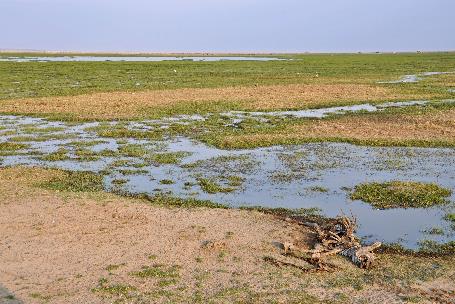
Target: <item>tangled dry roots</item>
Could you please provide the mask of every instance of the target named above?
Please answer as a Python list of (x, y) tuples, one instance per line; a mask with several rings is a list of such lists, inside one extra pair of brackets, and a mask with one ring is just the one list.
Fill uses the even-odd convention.
[[(373, 251), (381, 246), (381, 242), (377, 242), (369, 246), (362, 246), (355, 234), (357, 226), (356, 219), (342, 216), (327, 222), (322, 225), (295, 220), (287, 219), (298, 223), (298, 224), (310, 227), (315, 234), (316, 241), (313, 249), (309, 250), (296, 248), (292, 243), (284, 243), (284, 254), (293, 256), (304, 260), (314, 266), (313, 270), (332, 271), (335, 267), (327, 262), (327, 257), (337, 254), (344, 256), (350, 259), (354, 264), (363, 269), (367, 269), (371, 267), (375, 259), (375, 255)], [(274, 264), (290, 265), (289, 264), (278, 261), (274, 261)], [(305, 257), (305, 254), (310, 254), (310, 257)]]

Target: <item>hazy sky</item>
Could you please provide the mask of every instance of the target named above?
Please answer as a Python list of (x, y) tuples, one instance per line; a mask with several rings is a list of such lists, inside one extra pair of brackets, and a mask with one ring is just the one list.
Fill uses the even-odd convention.
[(179, 51), (183, 52), (198, 51), (227, 52), (232, 51), (309, 52), (332, 51), (392, 51), (415, 50), (455, 50), (455, 0), (236, 0), (0, 0), (0, 49), (72, 50), (77, 51), (148, 51), (152, 52)]

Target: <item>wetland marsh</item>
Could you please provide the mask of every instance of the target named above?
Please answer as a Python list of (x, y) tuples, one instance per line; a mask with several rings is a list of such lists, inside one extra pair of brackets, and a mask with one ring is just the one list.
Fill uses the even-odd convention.
[[(3, 266), (11, 271), (32, 272), (15, 260), (15, 248), (21, 248), (24, 260), (29, 252), (41, 252), (41, 238), (51, 247), (67, 238), (81, 238), (83, 242), (74, 239), (75, 249), (68, 249), (70, 260), (79, 262), (70, 268), (71, 278), (47, 263), (32, 268), (51, 275), (55, 279), (50, 285), (70, 290), (66, 282), (81, 281), (88, 298), (138, 302), (155, 297), (178, 302), (190, 295), (195, 302), (240, 293), (253, 297), (268, 297), (247, 283), (251, 278), (266, 291), (274, 284), (293, 289), (310, 288), (310, 294), (291, 294), (297, 300), (315, 302), (315, 286), (323, 285), (329, 292), (331, 301), (345, 291), (364, 297), (366, 290), (379, 284), (381, 291), (397, 301), (416, 295), (412, 286), (438, 278), (449, 280), (453, 275), (453, 257), (455, 238), (455, 52), (413, 54), (282, 54), (274, 56), (212, 57), (136, 56), (99, 56), (84, 58), (59, 55), (43, 58), (44, 54), (5, 54), (0, 67), (0, 201), (3, 205), (4, 230), (10, 233), (2, 246), (8, 259)], [(296, 241), (307, 246), (312, 235), (308, 230), (274, 217), (274, 212), (290, 213), (325, 220), (342, 214), (355, 217), (359, 225), (357, 233), (365, 245), (378, 240), (388, 245), (380, 255), (378, 268), (367, 272), (345, 268), (334, 277), (274, 267), (263, 262), (268, 255), (281, 256), (273, 241)], [(58, 293), (32, 285), (32, 291), (24, 297), (43, 302), (65, 299)], [(204, 284), (231, 286), (232, 278), (240, 281), (220, 293), (201, 296), (197, 290)], [(87, 250), (90, 254), (89, 277), (83, 278), (78, 267), (85, 258), (79, 254)], [(15, 277), (4, 275), (7, 288), (14, 291)], [(33, 250), (23, 245), (23, 238), (35, 245)], [(210, 270), (210, 277), (203, 277), (202, 268)], [(59, 255), (58, 260), (68, 266), (69, 261)], [(347, 261), (334, 259), (345, 267)], [(213, 244), (211, 250), (200, 244)], [(106, 252), (119, 252), (112, 257)]]
[[(422, 239), (440, 242), (454, 240), (454, 232), (444, 216), (453, 212), (451, 204), (426, 208), (378, 210), (363, 202), (350, 200), (350, 191), (363, 182), (385, 182), (393, 180), (433, 182), (454, 190), (453, 161), (453, 95), (448, 88), (454, 80), (450, 65), (440, 65), (441, 59), (452, 60), (453, 53), (433, 54), (302, 56), (282, 55), (277, 57), (194, 57), (188, 62), (186, 57), (102, 56), (53, 56), (10, 54), (0, 64), (11, 72), (7, 78), (17, 80), (10, 83), (3, 81), (2, 105), (5, 115), (0, 116), (1, 166), (25, 165), (97, 172), (104, 175), (104, 187), (111, 191), (152, 196), (163, 195), (212, 201), (232, 207), (255, 206), (274, 208), (308, 209), (316, 208), (325, 216), (335, 216), (341, 212), (352, 213), (359, 218), (361, 235), (368, 241), (377, 240), (400, 243), (406, 247), (417, 248)], [(50, 67), (63, 71), (84, 66), (99, 74), (109, 72), (109, 77), (89, 86), (94, 95), (59, 97), (70, 93), (60, 77), (44, 83), (45, 92), (31, 84), (40, 82), (33, 70), (45, 72)], [(152, 71), (152, 77), (177, 80), (178, 89), (161, 91), (145, 78), (144, 71)], [(95, 93), (100, 90), (121, 89), (122, 78), (135, 80), (133, 93)], [(83, 69), (65, 76), (77, 80), (78, 86), (70, 89), (80, 94), (86, 81)], [(36, 95), (54, 95), (58, 96), (21, 100), (26, 87)], [(137, 83), (153, 90), (135, 93)], [(25, 79), (20, 71), (25, 66), (33, 72)], [(436, 235), (425, 233), (434, 228), (445, 231)], [(182, 77), (204, 82), (182, 82)], [(385, 228), (379, 227), (384, 220), (392, 223)], [(242, 87), (237, 87), (231, 80), (242, 81)], [(377, 66), (373, 74), (366, 66)], [(114, 66), (123, 74), (111, 73)], [(248, 86), (253, 79), (256, 83), (252, 88)], [(229, 71), (235, 71), (236, 75), (232, 79)], [(218, 70), (217, 75), (206, 68)], [(395, 76), (401, 71), (406, 76)]]
[[(452, 202), (441, 206), (428, 204), (427, 208), (397, 208), (389, 210), (375, 208), (359, 200), (350, 200), (350, 193), (358, 184), (369, 181), (382, 182), (393, 180), (431, 182), (451, 189), (455, 189), (455, 150), (450, 148), (370, 147), (339, 143), (315, 143), (234, 150), (223, 150), (198, 141), (198, 137), (186, 137), (171, 129), (176, 125), (191, 129), (193, 124), (204, 124), (213, 114), (182, 116), (143, 121), (67, 123), (22, 116), (0, 116), (1, 166), (32, 166), (94, 172), (102, 175), (105, 189), (112, 192), (138, 196), (143, 195), (150, 197), (165, 196), (213, 202), (231, 207), (257, 207), (319, 210), (322, 216), (335, 217), (341, 213), (354, 215), (360, 224), (359, 234), (366, 242), (375, 241), (400, 244), (408, 248), (417, 249), (421, 243), (428, 241), (443, 243), (454, 239), (455, 231), (445, 216), (455, 211)], [(426, 107), (427, 101), (374, 104), (322, 109), (278, 112), (236, 112), (220, 113), (218, 117), (224, 128), (237, 129), (244, 120), (250, 119), (270, 123), (269, 119), (278, 117), (285, 120), (291, 117), (300, 119), (315, 118), (323, 119), (327, 114), (341, 116), (358, 111), (376, 112), (391, 108)], [(436, 229), (442, 233), (427, 233)], [(383, 228), (384, 221), (390, 223)]]

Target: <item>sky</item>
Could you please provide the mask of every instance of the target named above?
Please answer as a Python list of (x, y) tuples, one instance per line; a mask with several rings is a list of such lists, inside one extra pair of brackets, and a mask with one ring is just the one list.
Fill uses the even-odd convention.
[(4, 0), (0, 0), (0, 49), (25, 49), (30, 50), (128, 52), (317, 52), (428, 51), (455, 50), (455, 0), (239, 0)]

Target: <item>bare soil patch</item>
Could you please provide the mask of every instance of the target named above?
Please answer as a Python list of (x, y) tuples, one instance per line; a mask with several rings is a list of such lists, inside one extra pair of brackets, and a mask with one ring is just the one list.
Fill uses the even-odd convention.
[[(183, 295), (193, 296), (198, 281), (203, 280), (202, 293), (215, 294), (232, 285), (232, 280), (237, 281), (233, 287), (250, 282), (252, 291), (266, 287), (260, 279), (268, 274), (262, 259), (264, 254), (279, 254), (279, 249), (272, 245), (272, 241), (292, 240), (294, 236), (306, 237), (303, 231), (263, 213), (247, 211), (216, 209), (183, 209), (156, 207), (108, 194), (61, 194), (32, 187), (33, 182), (51, 177), (54, 171), (22, 169), (1, 169), (0, 228), (3, 234), (0, 243), (0, 281), (26, 303), (38, 303), (44, 299), (50, 303), (109, 303), (115, 295), (102, 291), (94, 292), (101, 278), (106, 278), (110, 284), (138, 285), (153, 291), (162, 280), (177, 279), (176, 283), (171, 284), (171, 290), (184, 286), (186, 290), (180, 292), (182, 297), (175, 295), (176, 302), (185, 302)], [(141, 270), (143, 266), (165, 265), (162, 267), (177, 267), (179, 274), (178, 278), (161, 276), (141, 280), (129, 273)], [(212, 242), (217, 246), (206, 246)]]

